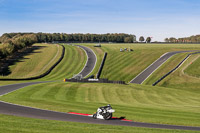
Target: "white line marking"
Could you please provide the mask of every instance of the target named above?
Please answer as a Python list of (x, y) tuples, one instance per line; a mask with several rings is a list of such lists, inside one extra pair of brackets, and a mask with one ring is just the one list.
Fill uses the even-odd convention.
[[(4, 94), (0, 95), (0, 97), (8, 94), (14, 92), (18, 90), (18, 89), (12, 91), (11, 91)], [(21, 88), (18, 88), (20, 89), (24, 88), (28, 86), (30, 86), (31, 85), (27, 85), (27, 86), (25, 86)], [(32, 85), (34, 84), (30, 84)]]

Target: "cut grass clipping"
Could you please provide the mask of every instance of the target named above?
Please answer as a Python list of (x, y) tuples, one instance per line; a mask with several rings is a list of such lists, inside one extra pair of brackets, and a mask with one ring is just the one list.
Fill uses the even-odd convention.
[(90, 114), (96, 111), (97, 108), (104, 105), (111, 104), (116, 111), (113, 116), (119, 117), (124, 116), (128, 119), (135, 121), (142, 122), (158, 123), (167, 124), (179, 125), (194, 126), (200, 126), (200, 94), (192, 91), (173, 89), (168, 88), (156, 87), (140, 85), (124, 85), (102, 84), (92, 84), (70, 83), (62, 83), (47, 83), (26, 87), (1, 97), (0, 96), (0, 100), (13, 103), (29, 106), (45, 109), (58, 111), (65, 112), (71, 112), (86, 113)]

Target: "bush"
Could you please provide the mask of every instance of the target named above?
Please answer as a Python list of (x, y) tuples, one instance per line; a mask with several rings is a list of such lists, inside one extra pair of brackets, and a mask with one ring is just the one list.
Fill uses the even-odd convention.
[(6, 57), (12, 54), (12, 52), (13, 54), (15, 50), (15, 46), (11, 44), (7, 43), (4, 43), (1, 49), (2, 55), (2, 57)]

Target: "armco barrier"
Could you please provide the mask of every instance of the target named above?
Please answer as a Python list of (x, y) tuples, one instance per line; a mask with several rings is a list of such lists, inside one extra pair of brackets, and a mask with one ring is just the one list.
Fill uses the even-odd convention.
[(38, 79), (44, 77), (50, 73), (62, 60), (64, 58), (65, 52), (65, 48), (62, 44), (61, 47), (62, 45), (62, 54), (58, 61), (47, 71), (44, 73), (38, 76), (28, 78), (16, 79), (0, 79), (0, 81), (14, 81), (27, 80), (31, 80)]
[(125, 81), (111, 81), (107, 79), (96, 79), (92, 80), (88, 79), (80, 79), (82, 80), (74, 79), (64, 79), (65, 82), (75, 82), (88, 83), (107, 83), (120, 84), (126, 84)]
[(105, 52), (103, 59), (98, 72), (97, 75), (97, 79), (99, 79), (104, 65), (107, 55), (107, 52)]
[(186, 56), (178, 65), (166, 74), (154, 83), (153, 82), (152, 86), (158, 85), (157, 84), (170, 74), (176, 70), (178, 68), (179, 68), (182, 63), (191, 55), (200, 53), (200, 52), (194, 52), (196, 53), (191, 53)]

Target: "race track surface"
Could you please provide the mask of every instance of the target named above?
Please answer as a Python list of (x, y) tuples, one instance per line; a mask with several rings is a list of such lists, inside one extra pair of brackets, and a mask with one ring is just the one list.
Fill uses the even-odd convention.
[(11, 92), (21, 88), (25, 88), (24, 87), (36, 84), (48, 82), (46, 81), (42, 82), (32, 82), (24, 83), (14, 84), (2, 86), (0, 86), (0, 96), (4, 95)]
[(96, 64), (97, 58), (95, 54), (92, 50), (92, 49), (89, 48), (84, 46), (79, 45), (75, 45), (81, 48), (86, 52), (87, 56), (87, 61), (85, 66), (79, 74), (81, 74), (83, 78), (88, 76), (93, 70), (94, 69)]
[[(19, 116), (26, 117), (42, 119), (54, 120), (65, 121), (77, 122), (86, 123), (99, 124), (116, 125), (125, 126), (142, 127), (153, 128), (172, 129), (191, 130), (195, 130), (200, 131), (200, 127), (181, 126), (171, 125), (156, 124), (148, 123), (135, 122), (125, 121), (117, 120), (119, 119), (113, 120), (102, 120), (94, 119), (90, 117), (72, 114), (45, 110), (29, 107), (13, 104), (0, 101), (0, 113), (3, 114)], [(32, 85), (37, 84), (44, 83), (46, 82), (31, 82), (27, 83), (22, 83), (10, 85), (2, 86), (0, 86), (0, 96), (4, 95), (21, 88)], [(87, 64), (84, 68), (81, 73), (83, 76), (87, 76), (93, 69), (96, 63), (96, 55), (85, 47), (88, 51), (88, 59)]]
[(192, 52), (194, 51), (176, 51), (174, 52), (170, 52), (166, 53), (163, 55), (158, 59), (154, 62), (148, 67), (133, 79), (130, 81), (130, 83), (141, 84), (157, 69), (171, 57), (176, 54), (179, 53)]

